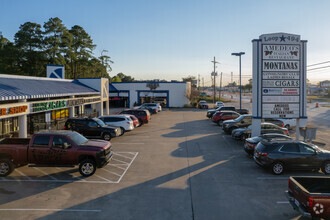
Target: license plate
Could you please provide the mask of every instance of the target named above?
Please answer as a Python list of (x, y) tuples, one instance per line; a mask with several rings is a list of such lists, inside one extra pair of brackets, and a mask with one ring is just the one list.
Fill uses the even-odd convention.
[(297, 206), (298, 208), (300, 204), (298, 200), (294, 199), (294, 202)]

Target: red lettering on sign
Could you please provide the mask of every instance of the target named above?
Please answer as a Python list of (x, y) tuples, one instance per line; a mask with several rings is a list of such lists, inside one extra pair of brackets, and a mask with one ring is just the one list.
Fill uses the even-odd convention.
[(7, 109), (4, 108), (0, 109), (0, 116), (6, 115), (6, 110)]

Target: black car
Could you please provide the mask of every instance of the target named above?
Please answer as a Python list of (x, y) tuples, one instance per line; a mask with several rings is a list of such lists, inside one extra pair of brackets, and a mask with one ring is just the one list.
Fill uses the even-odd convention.
[(210, 110), (208, 110), (206, 115), (208, 118), (212, 118), (213, 114), (217, 113), (215, 112), (224, 111), (229, 111), (227, 110), (232, 111), (236, 111), (236, 108), (231, 106), (222, 106), (216, 109)]
[(121, 129), (118, 127), (111, 126), (107, 125), (105, 125), (103, 121), (97, 118), (71, 118), (66, 121), (64, 129), (67, 130), (71, 130), (76, 131), (84, 136), (88, 138), (101, 138), (105, 140), (109, 141), (111, 138), (116, 137), (121, 135)]
[[(261, 123), (261, 134), (276, 133), (281, 134), (288, 135), (288, 131), (286, 128), (282, 128), (274, 124), (270, 123)], [(233, 130), (231, 134), (232, 138), (242, 140), (244, 141), (246, 138), (251, 137), (252, 124), (247, 127), (243, 128), (238, 128)]]
[(242, 115), (239, 117), (233, 120), (227, 120), (223, 122), (222, 127), (226, 134), (231, 134), (234, 129), (247, 127), (252, 124), (252, 115), (248, 114), (250, 115)]
[(259, 142), (255, 149), (254, 154), (254, 159), (256, 163), (262, 167), (271, 168), (273, 173), (278, 175), (283, 173), (286, 170), (310, 170), (321, 169), (324, 174), (330, 174), (330, 151), (323, 150), (318, 147), (314, 145), (298, 141), (273, 141), (271, 142), (263, 141)]
[(288, 140), (292, 140), (292, 138), (286, 135), (273, 133), (269, 133), (271, 134), (264, 134), (257, 136), (249, 138), (248, 138), (245, 140), (244, 149), (249, 155), (253, 155), (256, 145), (261, 141), (273, 141)]

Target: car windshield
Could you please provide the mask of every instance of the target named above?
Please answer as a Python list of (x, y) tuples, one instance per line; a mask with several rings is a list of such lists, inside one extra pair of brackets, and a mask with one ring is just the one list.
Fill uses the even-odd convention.
[(98, 124), (101, 126), (105, 126), (105, 124), (102, 120), (98, 119), (94, 119), (97, 123)]
[(237, 122), (240, 121), (246, 117), (243, 115), (242, 115), (237, 118), (233, 120)]
[(80, 134), (76, 132), (71, 132), (73, 133), (69, 135), (70, 139), (77, 145), (80, 145), (88, 141), (88, 139), (87, 139), (83, 136)]

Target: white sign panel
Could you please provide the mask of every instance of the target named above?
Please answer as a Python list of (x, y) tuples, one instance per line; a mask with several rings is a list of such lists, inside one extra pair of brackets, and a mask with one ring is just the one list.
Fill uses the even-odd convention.
[(271, 118), (298, 118), (299, 116), (299, 104), (263, 104), (263, 109), (262, 109), (264, 113), (264, 117)]
[(53, 78), (64, 79), (65, 77), (65, 70), (64, 65), (47, 65), (47, 78)]
[(262, 93), (264, 95), (299, 95), (299, 89), (297, 88), (263, 88)]
[(264, 87), (299, 87), (300, 85), (300, 80), (263, 80), (262, 85)]
[(263, 72), (262, 78), (265, 79), (298, 79), (299, 81), (300, 77), (300, 73), (298, 72)]
[(263, 71), (283, 71), (287, 72), (292, 71), (296, 71), (294, 72), (300, 71), (300, 65), (299, 61), (282, 61), (268, 60), (264, 60), (263, 63)]
[(299, 96), (263, 96), (262, 98), (262, 102), (265, 103), (293, 103), (291, 102), (298, 103), (299, 101)]
[(263, 59), (266, 60), (299, 60), (300, 54), (300, 46), (298, 45), (279, 45), (273, 44), (275, 45), (263, 45)]

